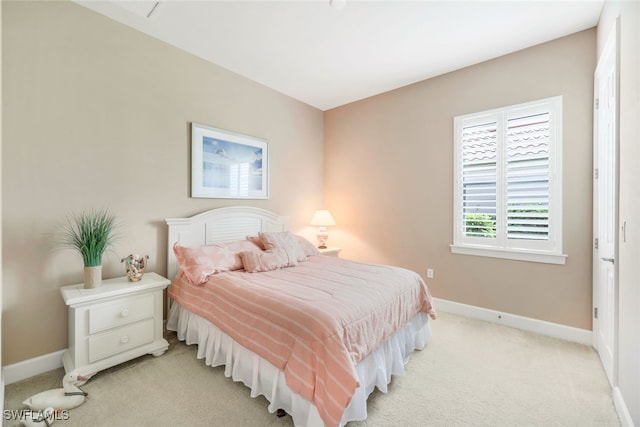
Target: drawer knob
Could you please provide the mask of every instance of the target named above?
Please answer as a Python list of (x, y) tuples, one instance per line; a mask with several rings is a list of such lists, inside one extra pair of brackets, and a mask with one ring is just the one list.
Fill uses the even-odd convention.
[(123, 336), (120, 340), (120, 341), (122, 344), (126, 344), (129, 340), (129, 337), (127, 336)]
[(121, 316), (123, 317), (127, 317), (129, 314), (129, 310), (127, 309), (123, 309), (121, 312)]

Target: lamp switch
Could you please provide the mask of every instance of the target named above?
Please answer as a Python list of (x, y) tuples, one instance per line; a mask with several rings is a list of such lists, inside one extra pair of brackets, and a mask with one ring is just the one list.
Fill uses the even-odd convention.
[(430, 268), (428, 268), (427, 271), (427, 278), (429, 279), (433, 279), (434, 277), (434, 270)]

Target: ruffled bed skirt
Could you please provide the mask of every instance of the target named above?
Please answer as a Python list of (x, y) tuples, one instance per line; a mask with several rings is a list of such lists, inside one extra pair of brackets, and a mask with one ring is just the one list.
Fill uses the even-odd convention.
[[(318, 427), (325, 426), (316, 408), (311, 402), (292, 392), (286, 383), (283, 373), (264, 359), (242, 346), (205, 319), (181, 307), (174, 302), (169, 312), (166, 329), (177, 332), (177, 338), (189, 344), (198, 344), (197, 359), (204, 359), (207, 366), (225, 365), (224, 375), (236, 381), (241, 381), (250, 388), (252, 397), (263, 395), (270, 403), (267, 410), (274, 412), (281, 408), (291, 415), (296, 426), (301, 427)], [(356, 367), (360, 385), (342, 416), (341, 426), (350, 421), (367, 419), (367, 398), (376, 386), (381, 392), (387, 392), (387, 386), (391, 380), (391, 375), (402, 375), (410, 354), (416, 349), (423, 349), (431, 335), (431, 330), (428, 315), (424, 313), (419, 314), (374, 352), (361, 361)]]

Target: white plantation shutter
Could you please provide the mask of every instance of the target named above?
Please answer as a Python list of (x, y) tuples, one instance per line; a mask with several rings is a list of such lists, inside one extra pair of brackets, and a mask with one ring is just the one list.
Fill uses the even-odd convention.
[(474, 124), (464, 127), (462, 131), (462, 186), (462, 219), (465, 236), (495, 238), (497, 199), (496, 187), (497, 169), (497, 124), (494, 120), (487, 123)]
[(556, 97), (455, 118), (455, 170), (454, 243), (451, 251), (458, 253), (557, 263), (563, 263), (566, 256), (562, 254), (561, 154), (562, 150), (562, 97)]
[(549, 236), (549, 154), (550, 142), (549, 137), (550, 131), (549, 112), (522, 117), (515, 117), (507, 120), (506, 145), (506, 172), (507, 218), (506, 230), (508, 239), (524, 239), (547, 240)]

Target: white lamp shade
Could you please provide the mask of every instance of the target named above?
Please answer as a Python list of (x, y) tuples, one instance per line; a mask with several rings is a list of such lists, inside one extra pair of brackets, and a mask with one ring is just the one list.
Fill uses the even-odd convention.
[(314, 214), (311, 221), (311, 225), (314, 226), (326, 227), (327, 226), (335, 226), (336, 224), (331, 214), (328, 210), (317, 210)]

